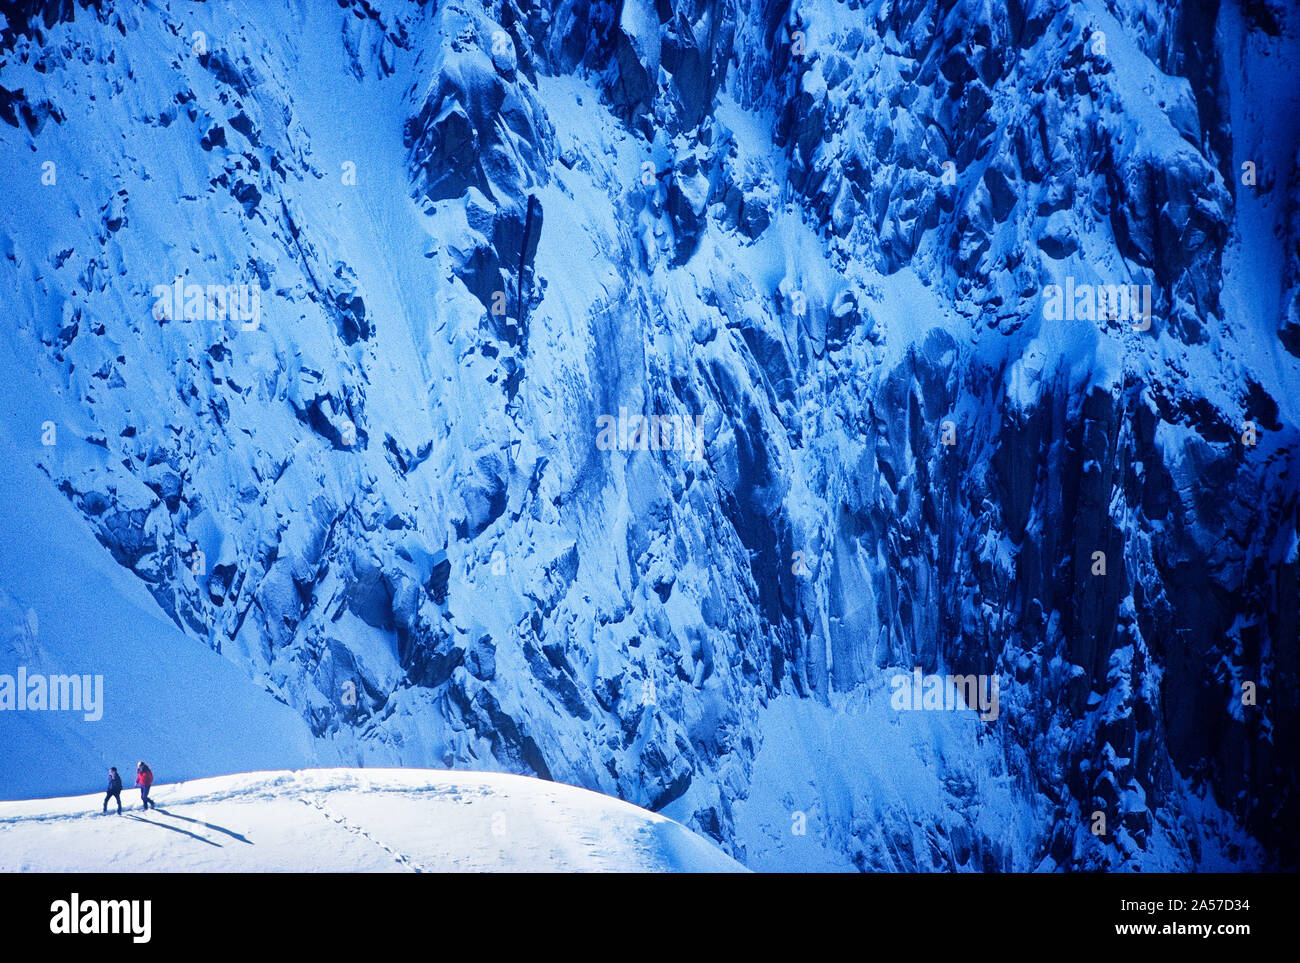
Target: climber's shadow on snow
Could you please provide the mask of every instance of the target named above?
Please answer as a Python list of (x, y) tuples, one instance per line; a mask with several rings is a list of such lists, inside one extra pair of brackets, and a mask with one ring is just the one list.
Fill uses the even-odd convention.
[(190, 831), (176, 827), (171, 826), (132, 814), (128, 814), (128, 818), (143, 822), (185, 835), (196, 840), (212, 845), (218, 848), (222, 848), (221, 844), (215, 842)]
[(222, 833), (238, 841), (251, 845), (255, 845), (244, 836), (226, 828), (207, 822), (173, 813), (165, 809), (155, 807), (155, 811), (176, 819), (196, 824), (217, 832)]

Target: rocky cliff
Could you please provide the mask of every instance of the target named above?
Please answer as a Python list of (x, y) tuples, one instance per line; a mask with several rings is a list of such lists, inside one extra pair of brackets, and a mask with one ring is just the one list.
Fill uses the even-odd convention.
[[(1268, 0), (1245, 3), (667, 0), (425, 3), (299, 0), (271, 6), (16, 4), (0, 34), (0, 261), (11, 364), (34, 369), (49, 393), (31, 401), (31, 456), (181, 629), (229, 657), (307, 719), (319, 741), (347, 763), (502, 768), (579, 784), (670, 813), (752, 865), (779, 865), (804, 815), (822, 865), (875, 869), (1248, 868), (1295, 865), (1300, 520), (1297, 515), (1300, 238), (1300, 15)], [(938, 713), (920, 723), (891, 710), (887, 680), (913, 671), (997, 676), (1001, 711), (986, 723)], [(820, 725), (826, 743), (804, 757), (793, 744)], [(698, 422), (701, 446), (679, 443)]]

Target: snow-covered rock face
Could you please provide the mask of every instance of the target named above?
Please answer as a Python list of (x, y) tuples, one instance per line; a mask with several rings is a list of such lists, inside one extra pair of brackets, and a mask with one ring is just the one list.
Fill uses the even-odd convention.
[[(513, 769), (597, 789), (670, 814), (754, 865), (999, 869), (1295, 865), (1299, 577), (1295, 459), (1300, 377), (1300, 177), (1297, 173), (1297, 15), (1272, 4), (1053, 3), (804, 2), (298, 2), (233, 12), (217, 3), (103, 11), (58, 4), (9, 19), (0, 44), (0, 269), (9, 357), (48, 387), (11, 432), (182, 630), (223, 653), (301, 714), (329, 752), (354, 763)], [(960, 712), (911, 727), (889, 703), (888, 679), (913, 671), (998, 676), (1001, 711), (976, 727)]]

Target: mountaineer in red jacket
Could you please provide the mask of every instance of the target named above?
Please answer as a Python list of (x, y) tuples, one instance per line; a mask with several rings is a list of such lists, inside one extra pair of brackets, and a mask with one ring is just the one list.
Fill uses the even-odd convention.
[(137, 766), (136, 785), (141, 789), (141, 797), (144, 808), (148, 810), (151, 805), (156, 809), (156, 804), (152, 803), (148, 798), (149, 790), (153, 783), (154, 779), (153, 774), (149, 767), (141, 760)]

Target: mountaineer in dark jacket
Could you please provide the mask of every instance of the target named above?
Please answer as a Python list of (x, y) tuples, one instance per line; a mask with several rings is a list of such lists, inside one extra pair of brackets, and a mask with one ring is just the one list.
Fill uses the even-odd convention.
[(109, 774), (109, 780), (105, 799), (103, 805), (103, 813), (107, 814), (107, 807), (109, 799), (115, 799), (117, 803), (117, 812), (120, 816), (122, 812), (122, 805), (120, 796), (122, 789), (122, 782), (116, 767), (110, 767)]

